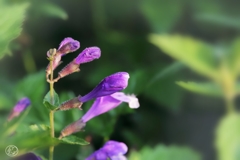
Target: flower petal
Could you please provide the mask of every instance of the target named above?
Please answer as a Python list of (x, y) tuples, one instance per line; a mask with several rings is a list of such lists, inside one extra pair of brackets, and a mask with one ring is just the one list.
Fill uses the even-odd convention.
[(91, 47), (84, 49), (75, 59), (74, 61), (75, 63), (81, 65), (79, 64), (90, 62), (96, 59), (100, 58), (101, 54), (101, 52), (100, 48), (96, 47)]
[(130, 95), (127, 95), (122, 92), (118, 92), (111, 94), (112, 97), (120, 101), (122, 101), (128, 103), (130, 108), (138, 108), (140, 105), (138, 99), (134, 94)]
[(84, 96), (79, 99), (81, 102), (85, 102), (95, 98), (104, 96), (109, 95), (122, 90), (126, 88), (128, 84), (128, 80), (130, 76), (129, 75), (127, 72), (118, 72), (116, 73), (111, 75), (103, 79), (91, 92)]

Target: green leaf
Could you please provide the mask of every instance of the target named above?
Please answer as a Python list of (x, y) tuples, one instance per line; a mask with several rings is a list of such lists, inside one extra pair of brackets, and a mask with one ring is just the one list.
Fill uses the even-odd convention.
[(239, 156), (240, 150), (240, 115), (238, 114), (230, 114), (221, 119), (216, 131), (216, 142), (215, 142), (218, 153), (218, 159), (221, 160), (239, 160), (240, 158), (240, 154)]
[(52, 110), (56, 109), (59, 105), (59, 99), (58, 95), (54, 90), (53, 93), (53, 97), (54, 95), (53, 100), (52, 100), (51, 96), (50, 91), (49, 91), (44, 98), (43, 103), (45, 106), (47, 108), (51, 110)]
[(0, 3), (1, 8), (0, 11), (0, 15), (8, 15), (6, 16), (1, 16), (0, 23), (0, 29), (1, 27), (0, 34), (0, 60), (6, 53), (10, 53), (9, 46), (8, 46), (11, 41), (20, 35), (22, 28), (22, 23), (25, 17), (25, 13), (28, 6), (28, 3), (12, 3), (6, 0), (1, 0)]
[(165, 53), (182, 62), (189, 67), (200, 74), (214, 79), (218, 78), (217, 68), (216, 57), (214, 57), (214, 51), (212, 47), (211, 46), (199, 41), (193, 39), (189, 37), (187, 37), (176, 35), (171, 36), (169, 35), (150, 35), (149, 39), (151, 43), (152, 43), (161, 49)]
[(74, 145), (86, 145), (91, 144), (89, 142), (85, 141), (85, 140), (72, 135), (65, 137), (60, 140), (59, 139), (60, 143), (64, 143)]
[(205, 95), (212, 96), (223, 96), (223, 93), (219, 85), (212, 83), (214, 82), (203, 82), (199, 83), (193, 82), (185, 82), (179, 81), (175, 83), (177, 83), (177, 84), (185, 89), (190, 91), (193, 92)]
[(237, 76), (240, 72), (240, 38), (238, 38), (234, 40), (231, 45), (228, 57), (227, 57), (229, 68), (230, 66), (230, 70), (235, 77), (237, 77)]
[(168, 147), (164, 145), (158, 145), (153, 149), (149, 147), (147, 147), (143, 148), (140, 152), (136, 152), (136, 151), (130, 153), (129, 160), (145, 160), (147, 159), (152, 160), (156, 160), (160, 159), (165, 160), (201, 160), (201, 156), (198, 153), (191, 149), (187, 147), (169, 146)]
[(64, 20), (66, 20), (68, 17), (67, 13), (60, 7), (56, 5), (55, 4), (48, 1), (44, 2), (40, 2), (37, 9), (41, 11), (44, 14), (48, 16), (60, 18)]
[[(180, 1), (170, 0), (142, 0), (140, 6), (144, 16), (146, 17), (150, 24), (153, 30), (154, 31), (158, 33), (165, 33), (169, 31), (174, 28), (175, 25), (179, 20), (182, 15), (183, 11), (182, 7), (185, 4)], [(173, 4), (174, 2), (174, 6)]]

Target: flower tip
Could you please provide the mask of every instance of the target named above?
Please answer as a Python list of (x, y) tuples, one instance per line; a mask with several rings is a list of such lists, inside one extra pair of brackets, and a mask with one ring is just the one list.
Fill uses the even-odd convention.
[(101, 55), (101, 51), (99, 47), (90, 47), (85, 49), (78, 55), (79, 56), (75, 59), (75, 63), (79, 64), (86, 63), (90, 62), (96, 59), (99, 59)]
[(64, 55), (70, 52), (73, 52), (80, 48), (80, 43), (79, 41), (72, 39), (74, 38), (68, 37), (66, 38), (61, 42), (59, 46), (58, 51), (59, 53), (60, 51), (61, 55)]

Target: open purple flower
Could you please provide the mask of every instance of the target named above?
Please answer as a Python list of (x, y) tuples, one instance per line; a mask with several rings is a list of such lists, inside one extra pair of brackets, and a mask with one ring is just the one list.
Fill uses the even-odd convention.
[(106, 142), (104, 146), (85, 159), (86, 160), (109, 160), (107, 159), (114, 160), (127, 160), (127, 158), (123, 155), (127, 153), (128, 147), (124, 143), (111, 140), (107, 142)]
[(67, 75), (72, 74), (72, 73), (80, 71), (79, 66), (81, 65), (79, 64), (87, 63), (99, 58), (101, 56), (101, 52), (100, 48), (96, 47), (90, 47), (85, 49), (76, 57), (76, 58), (65, 67), (59, 72), (59, 75), (61, 78), (66, 76)]
[(130, 108), (137, 108), (139, 107), (139, 103), (138, 100), (135, 95), (127, 95), (121, 92), (116, 92), (111, 95), (100, 97), (95, 100), (92, 106), (83, 117), (69, 125), (63, 130), (62, 129), (61, 136), (59, 137), (64, 137), (72, 134), (73, 133), (80, 131), (85, 127), (86, 123), (87, 122), (91, 119), (99, 115), (107, 112), (117, 107), (118, 106), (123, 102), (124, 102), (128, 103)]
[(80, 96), (74, 98), (68, 101), (61, 104), (60, 107), (56, 110), (66, 110), (74, 108), (80, 108), (82, 104), (83, 103), (95, 98), (97, 98), (103, 96), (109, 95), (122, 90), (126, 88), (128, 84), (129, 74), (126, 72), (118, 72), (116, 73), (111, 75), (105, 78), (90, 92), (86, 95), (82, 97)]
[(115, 108), (121, 104), (122, 102), (126, 102), (128, 103), (130, 108), (137, 108), (139, 107), (139, 103), (138, 100), (135, 95), (126, 95), (122, 92), (116, 92), (111, 95), (100, 97), (95, 100), (92, 106), (85, 115), (81, 118), (83, 123), (85, 123), (91, 119), (99, 115), (107, 112)]
[(43, 160), (38, 156), (37, 156), (33, 153), (29, 152), (31, 153), (27, 153), (23, 155), (16, 157), (13, 159), (11, 160)]
[(12, 120), (13, 118), (19, 116), (21, 112), (23, 112), (31, 103), (29, 99), (30, 98), (25, 97), (21, 99), (20, 99), (14, 107), (9, 116), (8, 117), (8, 121)]
[(128, 73), (126, 72), (118, 72), (116, 73), (111, 75), (103, 79), (91, 92), (84, 96), (79, 99), (81, 102), (85, 102), (95, 98), (104, 96), (109, 95), (122, 90), (126, 88), (128, 84), (128, 80), (130, 77)]

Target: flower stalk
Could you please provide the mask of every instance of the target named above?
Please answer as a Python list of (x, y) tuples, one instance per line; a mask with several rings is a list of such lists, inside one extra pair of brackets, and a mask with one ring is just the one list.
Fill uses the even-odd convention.
[[(53, 73), (53, 63), (54, 57), (56, 53), (56, 50), (54, 49), (49, 51), (51, 55), (50, 59), (49, 57), (50, 65), (50, 71), (51, 69), (50, 76), (50, 81), (48, 78), (48, 74), (47, 77), (47, 81), (49, 82), (50, 88), (50, 98), (52, 105), (54, 102), (54, 88)], [(55, 137), (54, 132), (54, 111), (51, 110), (49, 114), (50, 126), (50, 134), (53, 139)], [(53, 160), (54, 146), (50, 146), (49, 151), (49, 160)]]

